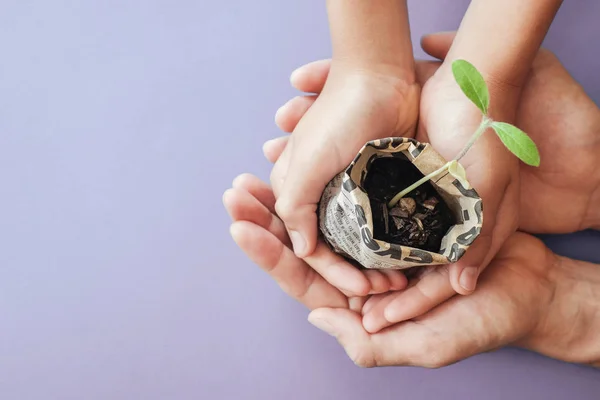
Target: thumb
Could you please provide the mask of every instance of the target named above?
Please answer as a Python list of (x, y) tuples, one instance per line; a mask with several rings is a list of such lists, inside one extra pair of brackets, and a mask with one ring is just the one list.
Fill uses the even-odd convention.
[[(344, 149), (340, 148), (339, 140), (332, 140), (332, 131), (339, 132), (347, 131), (344, 126), (337, 126), (331, 127), (331, 131), (318, 127), (314, 122), (314, 118), (309, 118), (313, 108), (306, 114), (308, 119), (303, 119), (292, 136), (293, 146), (286, 145), (289, 159), (288, 167), (282, 182), (275, 208), (278, 215), (284, 222), (293, 245), (294, 251), (298, 257), (303, 258), (311, 255), (316, 247), (318, 235), (317, 205), (321, 198), (322, 193), (329, 181), (347, 165), (360, 147), (358, 140), (346, 140), (343, 144)], [(336, 115), (329, 115), (332, 119), (340, 121)]]
[(488, 256), (491, 245), (491, 238), (489, 235), (482, 233), (459, 261), (453, 264), (449, 265), (448, 272), (449, 279), (452, 286), (456, 293), (463, 295), (471, 294), (475, 290), (480, 271), (485, 267), (485, 260)]
[(280, 196), (277, 200), (275, 206), (276, 213), (284, 222), (297, 257), (303, 258), (311, 255), (316, 247), (318, 236), (317, 205), (322, 191), (326, 184), (320, 178), (323, 176), (316, 177), (313, 171), (308, 171), (308, 176), (300, 177), (296, 174), (292, 174), (285, 178), (284, 185)]
[(454, 39), (456, 35), (455, 31), (451, 32), (442, 32), (426, 35), (421, 38), (421, 46), (424, 51), (429, 55), (443, 61), (449, 51)]

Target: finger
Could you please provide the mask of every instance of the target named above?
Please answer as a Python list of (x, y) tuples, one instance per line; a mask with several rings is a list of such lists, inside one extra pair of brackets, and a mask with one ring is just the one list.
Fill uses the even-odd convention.
[(455, 31), (451, 32), (442, 32), (426, 35), (421, 38), (421, 46), (424, 51), (429, 55), (440, 60), (444, 60), (451, 46), (456, 35)]
[(246, 253), (249, 258), (271, 276), (286, 293), (310, 309), (322, 307), (346, 308), (348, 305), (347, 298), (340, 292), (328, 283), (304, 262), (296, 257), (293, 252), (272, 234), (261, 227), (250, 222), (240, 221), (232, 224), (230, 230), (231, 235), (239, 247)]
[(349, 297), (348, 300), (348, 308), (353, 311), (359, 313), (360, 313), (360, 311), (363, 307), (365, 303), (369, 298), (369, 296), (364, 296), (360, 297)]
[(368, 332), (374, 333), (394, 324), (412, 319), (422, 315), (452, 297), (455, 293), (449, 282), (447, 270), (442, 266), (425, 275), (412, 286), (401, 292), (389, 294), (369, 309), (363, 317), (363, 325)]
[[(229, 213), (235, 221), (244, 221), (251, 222), (268, 231), (285, 245), (290, 246), (288, 235), (281, 220), (271, 213), (268, 209), (249, 193), (241, 189), (234, 188), (225, 192), (223, 200)], [(349, 296), (360, 296), (368, 294), (371, 289), (369, 281), (361, 272), (338, 256), (328, 252), (323, 243), (319, 250), (315, 253), (316, 261), (312, 261), (315, 270), (322, 275), (335, 286), (346, 292)], [(390, 291), (390, 281), (386, 279), (378, 281), (378, 291)], [(397, 283), (401, 278), (393, 277)]]
[(319, 241), (313, 253), (309, 256), (303, 259), (308, 264), (328, 282), (338, 289), (343, 291), (350, 296), (364, 296), (370, 293), (371, 289), (370, 283), (366, 276), (359, 270), (340, 256), (332, 252), (323, 242)]
[(371, 288), (369, 294), (375, 294), (388, 292), (392, 290), (399, 290), (405, 288), (407, 284), (407, 280), (401, 271), (392, 271), (367, 270), (363, 272), (370, 284)]
[[(280, 169), (272, 172), (272, 182), (274, 186), (278, 184), (277, 199), (275, 207), (277, 215), (283, 220), (286, 226), (296, 254), (299, 258), (304, 258), (313, 253), (317, 243), (317, 236), (318, 222), (316, 212), (323, 191), (330, 179), (340, 172), (337, 166), (348, 164), (340, 158), (339, 143), (334, 143), (326, 138), (322, 139), (322, 143), (314, 143), (314, 140), (296, 140), (303, 135), (293, 134), (276, 166), (281, 165)], [(346, 142), (349, 148), (356, 148), (353, 143)]]
[(362, 272), (369, 282), (371, 287), (370, 294), (374, 294), (381, 293), (389, 291), (390, 287), (390, 282), (387, 277), (375, 270), (367, 270)]
[(273, 191), (274, 195), (276, 199), (281, 195), (288, 171), (290, 163), (291, 154), (294, 148), (294, 141), (295, 141), (293, 136), (289, 136), (288, 143), (287, 141), (286, 145), (276, 161), (271, 171), (270, 177), (270, 181)]
[[(359, 315), (351, 310), (327, 308), (319, 308), (310, 313), (308, 319), (311, 324), (334, 337), (344, 349), (348, 356), (356, 365), (366, 368), (382, 366), (418, 366), (434, 368), (449, 364), (459, 358), (470, 355), (473, 350), (473, 338), (469, 336), (465, 338), (461, 337), (462, 331), (455, 328), (458, 323), (452, 319), (459, 317), (459, 322), (466, 322), (464, 313), (443, 318), (437, 317), (432, 318), (436, 332), (423, 325), (411, 322), (400, 324), (379, 333), (371, 334), (365, 331), (361, 324)], [(448, 331), (449, 336), (437, 334), (437, 329), (441, 332)], [(448, 346), (449, 342), (457, 345)]]
[(422, 86), (432, 77), (440, 66), (442, 62), (436, 61), (426, 61), (420, 60), (416, 62), (416, 70), (417, 82)]
[[(298, 97), (291, 100), (279, 109), (276, 115), (276, 122), (281, 130), (290, 133), (294, 130), (299, 121), (313, 104), (316, 99), (316, 96), (305, 96), (303, 97)], [(422, 85), (435, 73), (440, 66), (442, 62), (434, 61), (416, 60), (416, 72), (418, 82)]]
[[(419, 321), (410, 321), (395, 325), (378, 333), (370, 334), (360, 325), (360, 315), (349, 310), (326, 308), (319, 308), (309, 313), (309, 321), (318, 328), (335, 337), (355, 364), (362, 367), (391, 366), (416, 366), (430, 368), (438, 368), (448, 365), (477, 353), (487, 351), (496, 347), (501, 343), (511, 342), (515, 334), (512, 326), (500, 328), (500, 340), (489, 332), (495, 329), (494, 317), (485, 313), (480, 317), (473, 314), (473, 307), (459, 304), (463, 299), (457, 297), (445, 303)], [(472, 323), (475, 316), (477, 323)]]
[(276, 124), (283, 132), (291, 133), (296, 127), (299, 121), (314, 103), (317, 97), (315, 94), (310, 96), (300, 96), (294, 97), (277, 110), (275, 117)]
[(387, 277), (390, 282), (390, 286), (389, 290), (400, 290), (405, 289), (408, 284), (408, 280), (406, 276), (403, 271), (399, 270), (381, 270), (379, 272)]
[(282, 137), (276, 138), (268, 141), (264, 143), (263, 148), (263, 152), (267, 160), (274, 163), (279, 159), (285, 148), (289, 140), (289, 136), (284, 136)]
[(378, 362), (372, 350), (372, 343), (368, 333), (364, 329), (361, 324), (359, 314), (350, 310), (346, 310), (327, 308), (321, 308), (313, 311), (309, 314), (308, 321), (317, 328), (336, 338), (347, 354), (350, 359), (357, 365), (361, 367), (376, 367)]
[(271, 233), (287, 246), (291, 246), (285, 227), (279, 218), (275, 217), (262, 203), (248, 192), (242, 189), (234, 188), (226, 191), (223, 196), (223, 202), (229, 214), (234, 222), (241, 221), (247, 221), (255, 224)]
[(360, 311), (362, 315), (364, 315), (368, 313), (375, 306), (380, 302), (386, 298), (389, 297), (390, 293), (380, 293), (382, 294), (377, 294), (369, 296), (369, 297), (365, 302), (363, 306)]
[(310, 93), (315, 93), (317, 94), (321, 92), (324, 86), (331, 67), (331, 62), (330, 58), (325, 60), (321, 60), (309, 63), (297, 69), (291, 74), (290, 81), (293, 87), (303, 92)]
[(456, 263), (449, 265), (448, 269), (449, 273), (449, 281), (453, 288), (458, 294), (465, 295), (471, 294), (475, 289), (480, 271), (485, 263), (485, 257), (489, 254), (491, 247), (491, 236), (487, 233), (482, 233), (468, 250), (462, 258)]
[[(283, 189), (280, 196), (275, 205), (276, 212), (284, 222), (288, 230), (288, 234), (292, 242), (294, 251), (297, 256), (301, 258), (307, 257), (313, 253), (317, 245), (317, 228), (318, 222), (316, 213), (318, 198), (314, 198), (302, 199), (302, 195), (293, 195), (290, 190)], [(304, 188), (316, 187), (321, 188), (325, 185), (319, 183), (316, 185), (311, 182), (297, 182), (297, 180), (291, 180), (289, 175), (285, 177), (284, 188), (286, 187), (288, 182), (294, 182)], [(306, 177), (310, 180), (312, 178)]]
[(232, 184), (233, 188), (238, 188), (246, 191), (252, 195), (272, 213), (275, 213), (275, 197), (272, 189), (269, 185), (250, 173), (244, 173), (235, 178)]
[[(519, 198), (519, 183), (517, 178), (517, 182), (511, 180), (503, 191), (503, 195), (499, 199), (496, 215), (486, 215), (484, 209), (484, 221), (488, 221), (488, 226), (484, 226), (481, 233), (465, 254), (457, 263), (450, 265), (449, 270), (450, 282), (457, 293), (465, 295), (472, 293), (475, 289), (478, 277), (482, 270), (489, 264), (508, 238), (516, 231), (518, 220), (518, 214), (514, 209), (514, 204), (518, 204)], [(482, 185), (482, 196), (488, 195), (488, 191), (493, 189), (486, 185)], [(496, 221), (502, 221), (502, 223), (496, 224)], [(488, 203), (494, 205), (493, 200)]]

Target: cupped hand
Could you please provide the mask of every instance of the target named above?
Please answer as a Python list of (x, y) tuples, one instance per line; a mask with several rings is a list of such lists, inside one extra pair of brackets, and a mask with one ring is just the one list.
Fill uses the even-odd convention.
[[(508, 151), (492, 130), (488, 129), (460, 161), (465, 168), (469, 181), (483, 199), (483, 225), (480, 234), (462, 258), (454, 264), (423, 268), (420, 277), (409, 289), (385, 297), (365, 315), (364, 326), (373, 333), (392, 324), (410, 319), (424, 313), (458, 293), (465, 295), (475, 291), (478, 275), (490, 262), (509, 236), (517, 230), (519, 215), (519, 160)], [(447, 160), (454, 159), (476, 131), (482, 120), (482, 113), (463, 93), (453, 77), (450, 59), (444, 61), (430, 79), (423, 83), (420, 106), (419, 126), (416, 139), (430, 144)], [(484, 76), (490, 91), (491, 98), (489, 116), (497, 121), (514, 123), (519, 96), (519, 88), (497, 82), (492, 76)], [(423, 49), (429, 54), (441, 60), (445, 59), (454, 38), (454, 33), (428, 35), (422, 39)]]
[[(423, 315), (414, 319), (393, 325), (377, 333), (370, 333), (362, 326), (360, 315), (352, 311), (336, 308), (323, 308), (313, 311), (309, 316), (309, 321), (322, 330), (335, 337), (355, 363), (365, 367), (398, 365), (419, 366), (434, 368), (445, 366), (479, 353), (514, 344), (526, 345), (538, 337), (544, 337), (549, 342), (546, 321), (553, 300), (554, 283), (548, 279), (549, 271), (556, 261), (554, 256), (541, 241), (526, 234), (514, 233), (507, 241), (482, 275), (477, 290), (469, 296), (456, 296)], [(375, 302), (382, 299), (376, 296), (370, 299)]]
[[(248, 255), (251, 260), (268, 272), (289, 295), (312, 309), (319, 307), (341, 307), (359, 311), (368, 297), (358, 296), (353, 292), (338, 289), (329, 283), (327, 279), (335, 281), (338, 275), (345, 272), (329, 264), (329, 258), (318, 255), (321, 250), (303, 260), (296, 257), (292, 249), (290, 240), (283, 223), (275, 214), (275, 198), (271, 187), (253, 175), (243, 173), (233, 181), (233, 187), (224, 193), (223, 202), (233, 221), (230, 231), (232, 236), (240, 248)], [(386, 271), (368, 270), (361, 276), (367, 281), (370, 293), (381, 293), (404, 289), (407, 284), (406, 276), (396, 271)]]
[[(349, 297), (327, 282), (308, 265), (294, 254), (282, 222), (274, 213), (274, 197), (268, 185), (249, 175), (243, 175), (234, 182), (234, 187), (225, 194), (225, 203), (234, 221), (231, 227), (232, 236), (243, 251), (275, 280), (284, 291), (313, 311), (309, 317), (310, 322), (337, 338), (353, 361), (360, 366), (408, 365), (428, 367), (440, 367), (479, 353), (517, 342), (526, 343), (534, 337), (544, 335), (546, 313), (554, 291), (552, 281), (548, 279), (548, 270), (555, 262), (555, 256), (538, 240), (525, 234), (513, 234), (480, 279), (478, 290), (470, 296), (455, 297), (423, 316), (410, 321), (398, 324), (374, 334), (367, 332), (362, 325), (360, 313), (368, 297)], [(390, 284), (391, 288), (404, 286), (406, 282), (401, 280)]]
[[(332, 178), (349, 165), (364, 144), (373, 139), (391, 136), (413, 136), (416, 126), (419, 95), (419, 87), (413, 78), (399, 77), (391, 73), (373, 72), (348, 66), (338, 62), (331, 66), (326, 84), (321, 85), (319, 98), (300, 97), (280, 109), (277, 116), (290, 112), (289, 108), (298, 108), (306, 111), (300, 122), (294, 126), (294, 133), (281, 155), (276, 161), (271, 174), (271, 181), (276, 200), (275, 207), (277, 213), (284, 222), (296, 255), (302, 257), (316, 269), (320, 265), (329, 265), (326, 271), (317, 270), (327, 281), (349, 293), (364, 295), (370, 291), (366, 280), (357, 269), (341, 257), (336, 255), (322, 242), (318, 241), (316, 208), (325, 186)], [(312, 73), (318, 74), (320, 66), (317, 62)], [(295, 82), (298, 74), (294, 74), (291, 79)], [(312, 103), (309, 109), (303, 106)]]

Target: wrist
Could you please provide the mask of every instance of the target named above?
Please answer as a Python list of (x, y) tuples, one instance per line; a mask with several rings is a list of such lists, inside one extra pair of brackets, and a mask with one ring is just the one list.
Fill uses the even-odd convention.
[(600, 269), (598, 265), (569, 259), (555, 255), (547, 277), (547, 283), (552, 287), (553, 293), (534, 329), (516, 344), (522, 347), (553, 358), (569, 362), (600, 366), (600, 338), (597, 333), (600, 329)]
[(411, 84), (415, 79), (415, 72), (414, 59), (410, 34), (407, 5), (405, 0), (327, 0), (327, 6), (332, 46), (333, 53), (332, 58), (333, 62), (347, 69), (368, 73), (395, 76)]
[(538, 51), (562, 0), (532, 0), (525, 2), (518, 0), (491, 1), (487, 0), (472, 0), (446, 58), (450, 63), (457, 59), (464, 59), (472, 63), (481, 72), (490, 88), (499, 91), (518, 92), (524, 84), (532, 63)]

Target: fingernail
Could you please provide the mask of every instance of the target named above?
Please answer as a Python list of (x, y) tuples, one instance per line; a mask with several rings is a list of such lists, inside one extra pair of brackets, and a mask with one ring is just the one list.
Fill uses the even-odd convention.
[(323, 319), (319, 318), (313, 318), (309, 316), (308, 321), (314, 326), (328, 334), (335, 337), (335, 330), (333, 326), (327, 321)]
[(289, 233), (290, 239), (292, 243), (294, 251), (299, 258), (303, 254), (306, 247), (306, 243), (303, 237), (299, 232), (291, 230)]
[(467, 291), (471, 291), (475, 290), (477, 277), (478, 277), (478, 267), (467, 267), (462, 271), (459, 279), (459, 283), (461, 287)]

